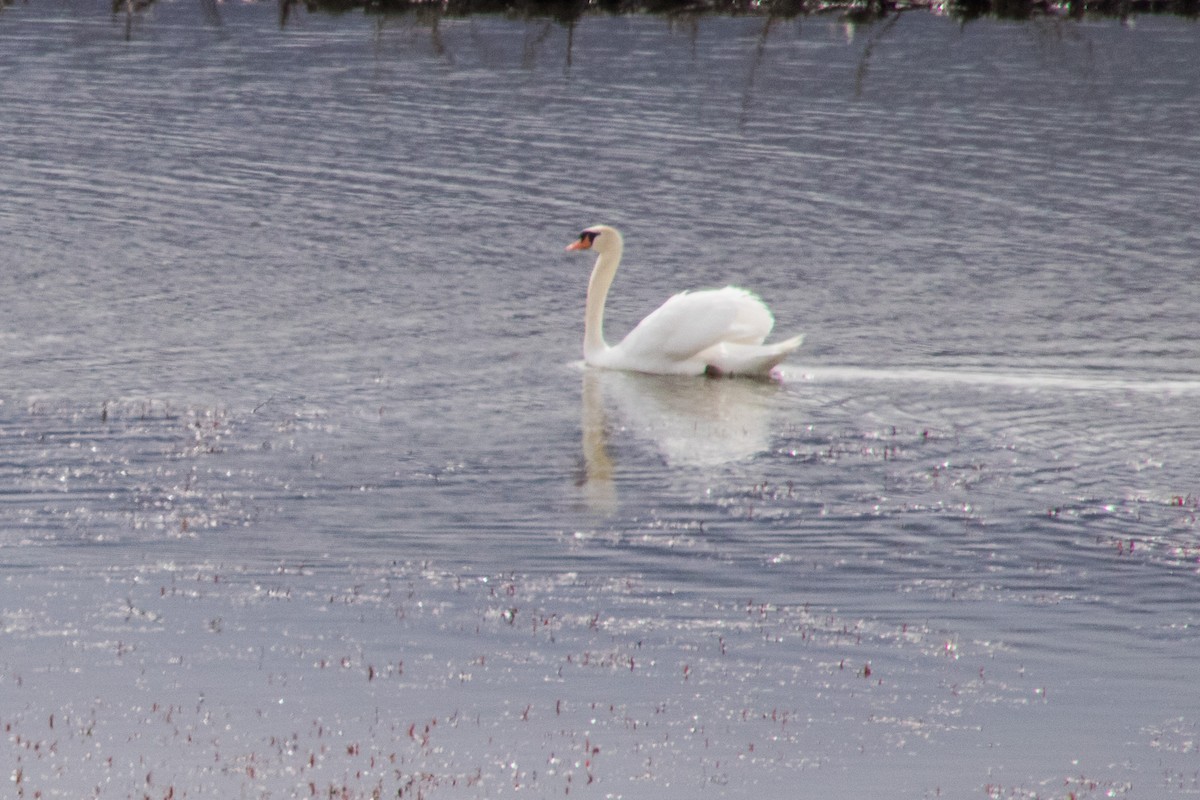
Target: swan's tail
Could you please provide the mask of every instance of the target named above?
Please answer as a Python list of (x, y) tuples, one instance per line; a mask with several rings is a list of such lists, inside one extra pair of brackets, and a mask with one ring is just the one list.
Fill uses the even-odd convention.
[(708, 372), (723, 375), (767, 375), (792, 352), (801, 346), (804, 336), (799, 335), (783, 341), (765, 345), (747, 345), (732, 343), (725, 343), (713, 349), (708, 355)]

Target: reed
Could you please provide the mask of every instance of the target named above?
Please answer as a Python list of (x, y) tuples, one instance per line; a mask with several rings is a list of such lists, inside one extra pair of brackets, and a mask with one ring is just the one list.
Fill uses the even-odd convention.
[(1025, 19), (1048, 16), (1071, 18), (1096, 17), (1124, 18), (1148, 14), (1169, 14), (1193, 17), (1200, 16), (1200, 0), (280, 0), (282, 8), (304, 6), (309, 12), (338, 13), (361, 10), (373, 14), (393, 14), (423, 11), (458, 17), (476, 14), (499, 14), (515, 16), (552, 18), (565, 22), (575, 21), (588, 14), (727, 15), (749, 15), (788, 18), (808, 15), (837, 14), (861, 21), (885, 18), (907, 10), (926, 10), (961, 19), (988, 17), (1007, 19)]

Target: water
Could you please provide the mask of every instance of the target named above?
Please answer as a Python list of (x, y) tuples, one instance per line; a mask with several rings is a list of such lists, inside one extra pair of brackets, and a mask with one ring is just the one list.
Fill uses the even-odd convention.
[[(539, 20), (291, 15), (281, 29), (276, 6), (175, 3), (111, 17), (105, 3), (31, 3), (0, 11), (2, 311), (0, 315), (0, 711), (5, 776), (23, 796), (778, 797), (1158, 797), (1200, 795), (1195, 664), (1198, 642), (1200, 326), (1194, 191), (1200, 180), (1196, 24), (1179, 18), (959, 23), (922, 12), (855, 29), (835, 20), (586, 18), (573, 30)], [(777, 385), (594, 373), (578, 365), (587, 262), (561, 249), (594, 221), (622, 226), (629, 246), (607, 315), (613, 338), (678, 288), (738, 282), (763, 293), (782, 334), (808, 335)]]

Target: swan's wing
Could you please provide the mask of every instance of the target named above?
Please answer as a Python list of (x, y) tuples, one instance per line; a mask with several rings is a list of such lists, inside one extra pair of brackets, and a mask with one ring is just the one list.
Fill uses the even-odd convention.
[(679, 293), (673, 296), (639, 323), (618, 346), (632, 358), (685, 360), (719, 343), (760, 344), (770, 332), (773, 325), (773, 317), (761, 300), (748, 291), (734, 287), (721, 289)]
[(730, 286), (714, 292), (725, 297), (736, 305), (736, 316), (724, 341), (740, 344), (761, 344), (771, 332), (774, 322), (773, 315), (763, 301), (756, 295), (744, 289)]

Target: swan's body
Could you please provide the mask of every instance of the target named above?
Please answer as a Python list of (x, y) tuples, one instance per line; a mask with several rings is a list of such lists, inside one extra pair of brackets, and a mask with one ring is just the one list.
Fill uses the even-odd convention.
[(584, 357), (587, 364), (598, 367), (650, 373), (684, 375), (766, 375), (802, 343), (802, 335), (768, 345), (763, 343), (773, 328), (773, 316), (762, 300), (748, 291), (731, 286), (722, 289), (682, 292), (673, 296), (645, 318), (618, 344), (610, 347), (603, 337), (603, 318), (606, 299), (624, 249), (620, 232), (608, 226), (595, 226), (586, 230), (567, 250), (593, 250), (598, 254), (589, 282), (585, 318)]

